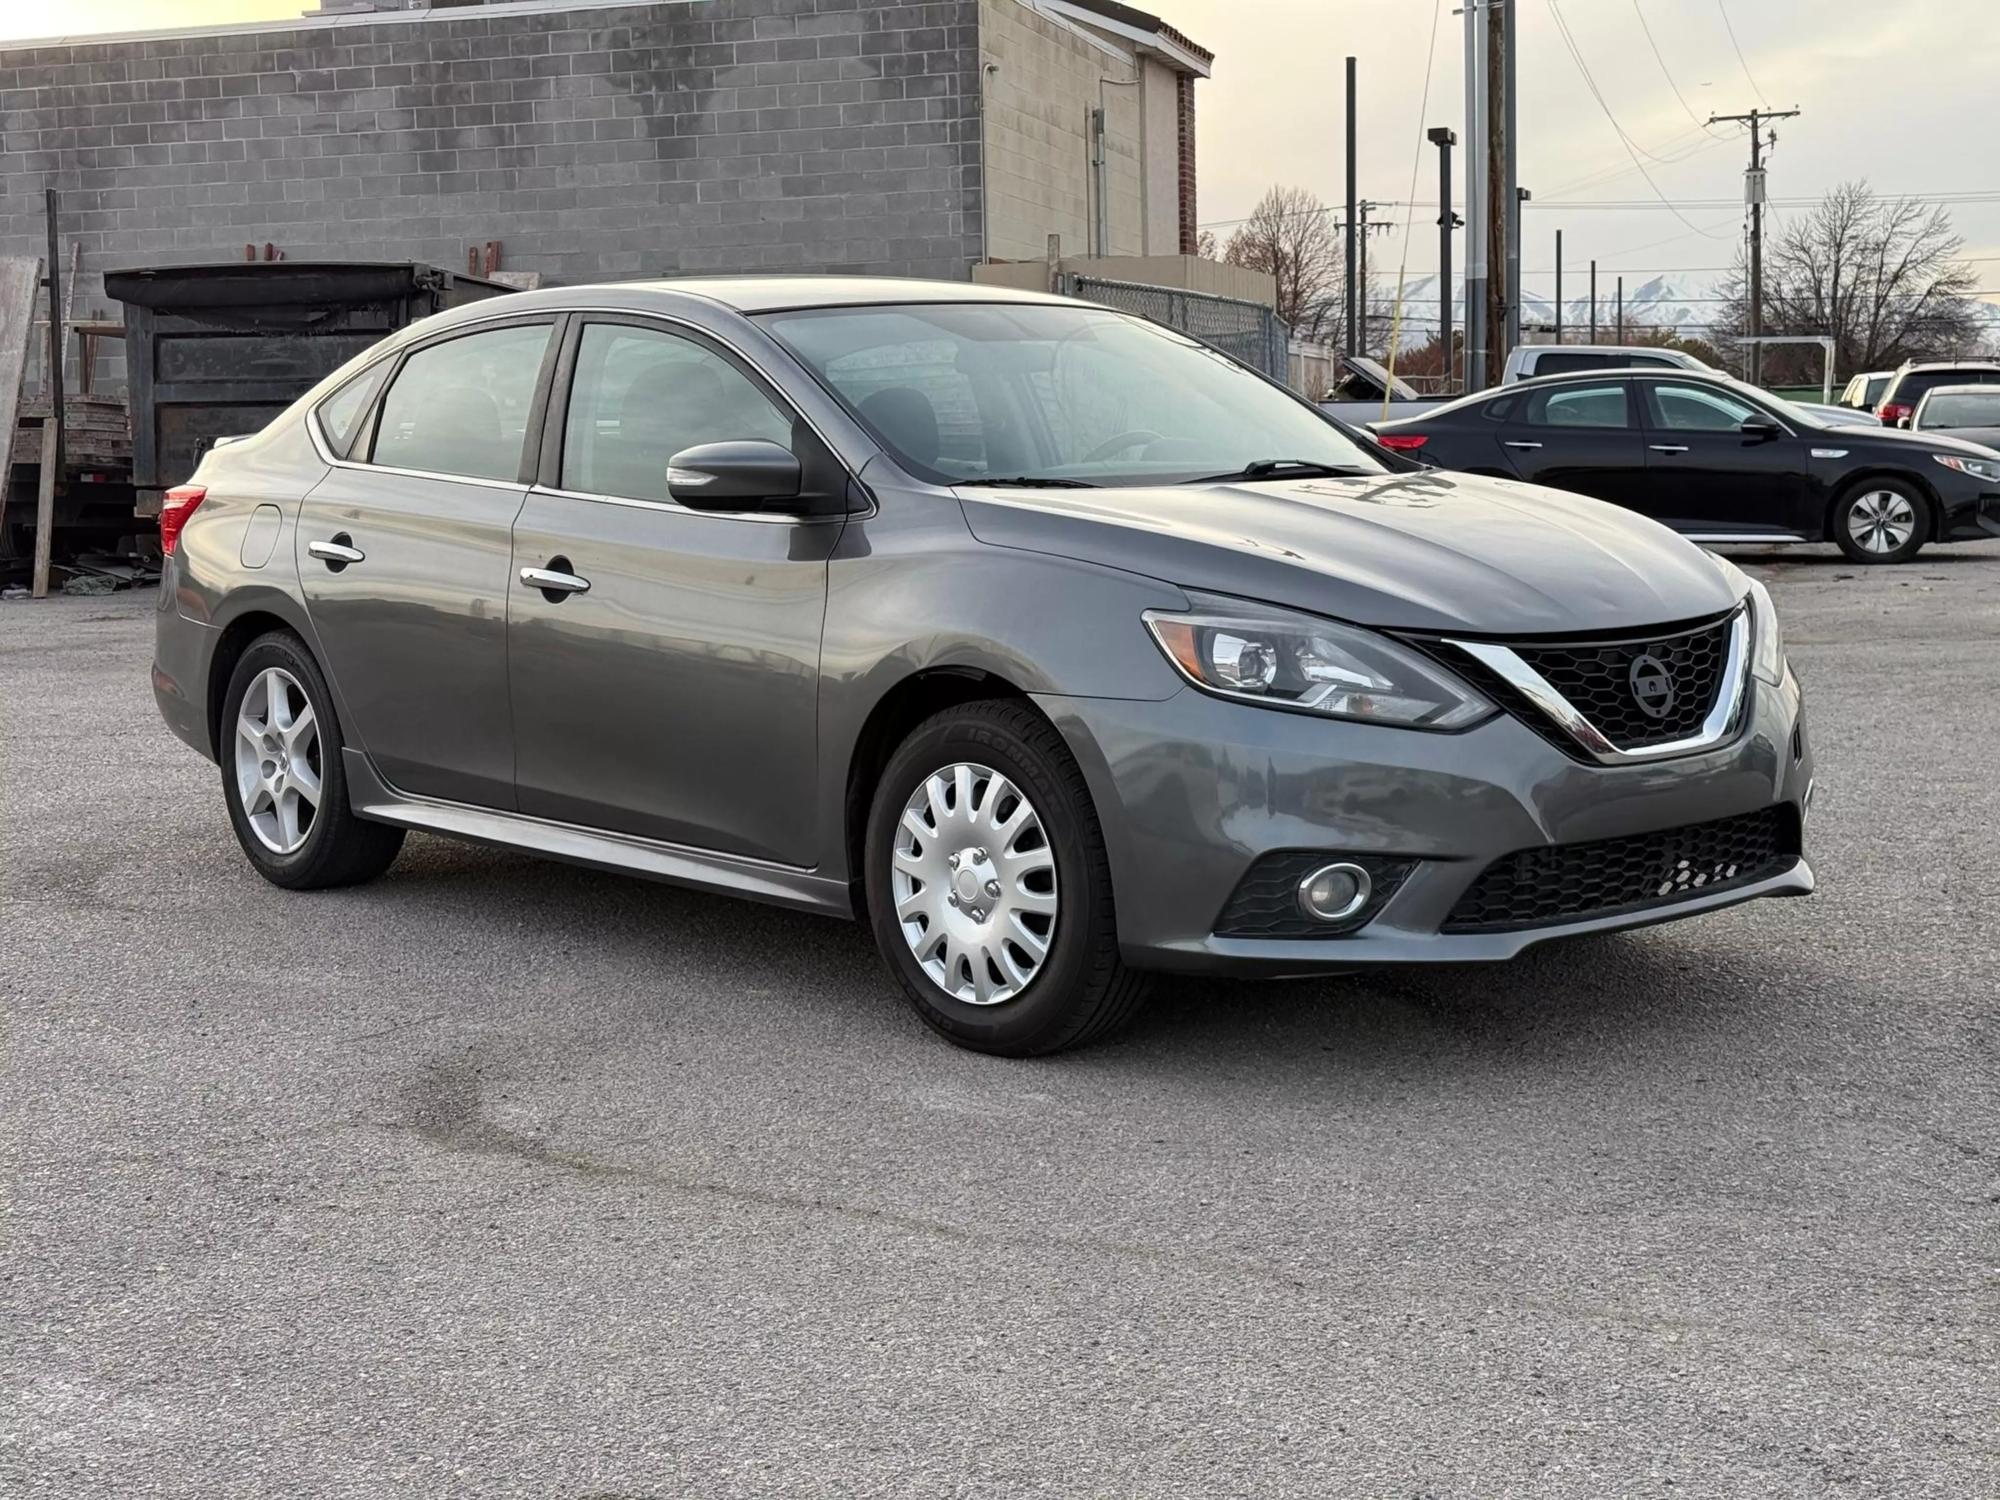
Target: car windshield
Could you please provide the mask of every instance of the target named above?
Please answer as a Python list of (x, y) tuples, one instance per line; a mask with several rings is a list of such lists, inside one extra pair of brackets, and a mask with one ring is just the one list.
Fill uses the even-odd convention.
[(2000, 388), (1975, 392), (1932, 393), (1923, 407), (1920, 424), (1923, 429), (2000, 427)]
[(911, 471), (934, 482), (952, 484), (1112, 485), (1181, 482), (1279, 464), (1270, 477), (1308, 467), (1382, 474), (1393, 466), (1301, 401), (1194, 339), (1134, 317), (1084, 305), (956, 303), (850, 307), (768, 314), (759, 321), (806, 364)]

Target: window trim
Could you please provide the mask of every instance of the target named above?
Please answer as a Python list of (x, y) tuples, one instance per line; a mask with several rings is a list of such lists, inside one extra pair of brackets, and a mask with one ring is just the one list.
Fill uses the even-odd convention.
[(562, 333), (556, 359), (549, 370), (537, 446), (537, 464), (524, 489), (551, 496), (646, 509), (706, 519), (792, 525), (843, 521), (857, 512), (853, 507), (822, 511), (721, 511), (690, 508), (675, 501), (565, 488), (561, 473), (568, 414), (580, 348), (585, 331), (595, 325), (627, 326), (668, 337), (677, 337), (701, 347), (737, 371), (780, 412), (791, 415), (795, 444), (802, 426), (819, 448), (819, 455), (799, 455), (803, 476), (809, 479), (815, 463), (844, 476), (850, 491), (855, 482), (853, 470), (820, 430), (770, 376), (740, 350), (709, 331), (664, 314), (628, 309), (572, 309)]
[[(547, 400), (553, 357), (562, 340), (566, 319), (561, 312), (516, 313), (439, 331), (436, 336), (415, 341), (398, 351), (395, 366), (376, 395), (366, 418), (367, 458), (351, 461), (353, 465), (376, 472), (443, 480), (474, 485), (526, 490), (538, 452), (542, 412)], [(387, 397), (413, 357), (456, 340), (517, 327), (544, 325), (549, 330), (524, 427), (521, 458), (513, 480), (387, 465), (374, 461), (374, 450), (379, 437), (379, 423)]]
[[(395, 354), (368, 360), (361, 368), (312, 406), (307, 425), (313, 429), (323, 456), (336, 454), (343, 459), (352, 452), (356, 442), (363, 433), (372, 429), (375, 409), (389, 383), (387, 376), (394, 374)], [(345, 444), (336, 445), (326, 427), (323, 410), (358, 382), (370, 378), (372, 374), (388, 366), (384, 377), (363, 406)]]

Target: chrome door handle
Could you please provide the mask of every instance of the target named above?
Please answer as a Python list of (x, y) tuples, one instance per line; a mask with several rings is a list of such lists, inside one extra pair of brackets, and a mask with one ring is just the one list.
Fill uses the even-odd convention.
[(1688, 451), (1688, 445), (1655, 444), (1649, 446), (1651, 451), (1666, 453), (1683, 453)]
[(1539, 449), (1543, 447), (1542, 442), (1532, 441), (1505, 441), (1502, 445), (1512, 449)]
[(523, 583), (546, 593), (563, 595), (588, 592), (591, 586), (588, 580), (569, 572), (543, 568), (528, 567), (520, 570), (519, 577)]
[(307, 543), (308, 553), (336, 568), (365, 561), (365, 552), (348, 544), (347, 536), (343, 533), (333, 540), (314, 540)]

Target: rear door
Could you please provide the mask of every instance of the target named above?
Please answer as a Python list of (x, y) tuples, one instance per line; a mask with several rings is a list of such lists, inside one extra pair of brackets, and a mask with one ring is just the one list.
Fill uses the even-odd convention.
[(1497, 439), (1519, 478), (1624, 505), (1637, 505), (1645, 473), (1645, 457), (1627, 381), (1611, 377), (1603, 380), (1583, 380), (1524, 390), (1515, 398)]
[(527, 488), (524, 470), (548, 370), (553, 367), (553, 318), (484, 323), (414, 347), (402, 356), (369, 422), (303, 504), (297, 530), (299, 575), (315, 631), (347, 718), (351, 742), (363, 746), (388, 783), (408, 793), (505, 809), (513, 803), (513, 753), (506, 668), (506, 612), (513, 522)]
[[(1732, 535), (1812, 535), (1818, 530), (1815, 519), (1805, 515), (1810, 434), (1797, 435), (1748, 399), (1717, 385), (1661, 379), (1640, 381), (1646, 427), (1647, 478), (1644, 507), (1654, 518), (1691, 535), (1726, 537)], [(1742, 423), (1754, 419), (1773, 422), (1781, 429), (1774, 437), (1743, 433)]]
[[(668, 460), (682, 449), (709, 442), (764, 439), (798, 450), (810, 435), (773, 388), (728, 351), (695, 330), (650, 319), (578, 318), (569, 331), (546, 430), (540, 484), (529, 492), (514, 527), (508, 641), (519, 809), (526, 814), (799, 867), (817, 863), (817, 698), (828, 561), (842, 518), (703, 512), (682, 507), (668, 495)], [(525, 568), (564, 574), (588, 587), (552, 593), (521, 579)]]

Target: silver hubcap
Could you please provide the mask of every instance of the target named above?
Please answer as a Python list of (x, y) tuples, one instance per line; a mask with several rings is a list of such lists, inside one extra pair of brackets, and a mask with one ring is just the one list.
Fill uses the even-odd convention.
[(961, 762), (938, 770), (918, 785), (903, 811), (892, 855), (892, 891), (901, 931), (920, 966), (944, 993), (964, 1003), (995, 1006), (1019, 994), (1041, 970), (1053, 939), (1059, 906), (1053, 853), (1038, 814), (1017, 787), (990, 767)]
[(1894, 552), (1907, 543), (1916, 528), (1915, 509), (1907, 498), (1893, 491), (1879, 490), (1863, 494), (1850, 509), (1848, 526), (1855, 542), (1867, 551), (1882, 554)]
[(242, 700), (236, 725), (235, 766), (238, 796), (255, 837), (276, 854), (290, 854), (302, 846), (310, 832), (321, 798), (320, 742), (315, 713), (299, 681), (281, 668), (268, 668), (252, 681)]

